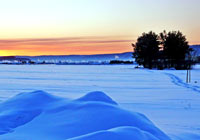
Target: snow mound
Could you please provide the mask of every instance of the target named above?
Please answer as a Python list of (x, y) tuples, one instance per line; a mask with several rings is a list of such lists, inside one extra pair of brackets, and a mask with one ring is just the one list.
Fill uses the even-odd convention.
[(0, 104), (0, 139), (7, 140), (20, 140), (24, 139), (33, 140), (80, 140), (84, 139), (91, 140), (107, 140), (105, 139), (114, 140), (127, 140), (131, 139), (138, 140), (170, 140), (170, 138), (160, 130), (149, 120), (145, 116), (141, 114), (136, 112), (132, 112), (122, 109), (109, 97), (105, 93), (101, 92), (92, 92), (78, 99), (74, 100), (68, 100), (61, 98), (56, 97), (42, 91), (35, 91), (37, 92), (26, 93), (20, 94)]
[(3, 110), (7, 109), (11, 109), (22, 108), (22, 109), (27, 108), (41, 108), (41, 106), (43, 106), (49, 103), (59, 99), (58, 97), (54, 96), (43, 91), (38, 90), (38, 91), (31, 92), (25, 93), (27, 92), (21, 93), (19, 94), (14, 97), (9, 99), (9, 100), (6, 101), (1, 104), (0, 105), (0, 110), (5, 109)]
[(14, 97), (0, 104), (0, 134), (2, 134), (14, 131), (13, 129), (17, 127), (25, 124), (29, 122), (39, 115), (45, 107), (47, 105), (51, 102), (58, 100), (60, 98), (51, 95), (45, 92), (41, 91), (35, 91), (33, 92), (25, 93), (21, 93)]
[(96, 92), (91, 92), (82, 97), (76, 100), (79, 101), (86, 101), (84, 102), (89, 101), (96, 101), (108, 103), (117, 105), (118, 104), (114, 101), (108, 96), (104, 93), (100, 91), (94, 91)]

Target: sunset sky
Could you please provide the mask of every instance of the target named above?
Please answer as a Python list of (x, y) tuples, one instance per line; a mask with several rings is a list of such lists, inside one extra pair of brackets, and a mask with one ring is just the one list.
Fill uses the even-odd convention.
[(186, 36), (190, 44), (200, 44), (200, 0), (120, 0), (0, 0), (0, 16), (1, 20), (0, 25), (0, 56), (13, 55), (57, 55), (80, 54), (116, 53), (123, 52), (132, 51), (131, 43), (134, 43), (138, 36), (145, 32), (152, 30), (159, 33), (165, 29), (166, 31), (178, 30), (182, 31)]

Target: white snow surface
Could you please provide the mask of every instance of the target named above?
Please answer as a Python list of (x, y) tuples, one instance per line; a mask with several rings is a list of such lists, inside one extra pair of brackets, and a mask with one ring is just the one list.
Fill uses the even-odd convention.
[[(101, 66), (88, 65), (84, 66), (72, 65), (61, 66), (55, 65), (1, 65), (0, 74), (0, 102), (2, 102), (0, 106), (0, 139), (5, 140), (24, 140), (22, 136), (29, 139), (40, 140), (37, 136), (38, 135), (45, 140), (58, 140), (62, 140), (63, 138), (80, 139), (102, 139), (106, 137), (112, 137), (112, 139), (129, 138), (133, 136), (143, 137), (145, 139), (163, 139), (156, 135), (167, 137), (166, 134), (173, 140), (200, 140), (200, 134), (200, 66), (195, 66), (191, 73), (191, 83), (186, 83), (186, 70), (179, 71), (173, 70), (162, 70), (134, 69), (134, 65), (99, 65)], [(104, 122), (92, 127), (85, 125), (89, 120), (105, 116), (115, 118), (110, 111), (123, 116), (123, 118), (131, 118), (130, 120), (120, 118), (115, 120), (117, 123), (110, 121)], [(151, 126), (160, 132), (158, 134), (153, 134), (143, 128), (142, 127)], [(90, 109), (95, 112), (100, 104), (102, 110), (107, 111), (107, 113), (91, 114)], [(131, 123), (132, 119), (136, 119), (146, 124), (139, 127)], [(93, 91), (103, 91), (106, 95), (101, 92), (96, 96), (84, 95)], [(69, 133), (63, 128), (66, 128), (71, 131), (76, 128), (75, 133), (84, 132), (80, 134)], [(84, 121), (74, 118), (74, 115), (81, 116)], [(151, 121), (142, 117), (141, 113), (148, 117)], [(85, 129), (86, 126), (96, 130)], [(114, 126), (110, 126), (110, 124), (118, 124)], [(27, 92), (22, 94), (16, 95), (22, 92)], [(95, 114), (98, 117), (91, 117)], [(87, 118), (88, 114), (92, 115)], [(71, 114), (71, 118), (67, 114)], [(73, 137), (68, 135), (73, 134)], [(37, 90), (43, 90), (35, 92)], [(93, 120), (91, 122), (97, 122)], [(150, 122), (152, 121), (155, 125)]]
[(94, 140), (107, 139), (116, 140), (114, 139), (123, 140), (130, 140), (134, 138), (136, 140), (171, 140), (164, 133), (154, 126), (154, 124), (143, 115), (135, 112), (131, 112), (120, 108), (112, 99), (102, 92), (92, 92), (78, 99), (74, 100), (70, 100), (53, 96), (49, 94), (42, 91), (34, 91), (36, 92), (22, 93), (0, 104), (0, 108), (1, 112), (0, 117), (0, 139), (5, 140), (20, 140), (24, 139), (35, 140), (63, 140), (67, 139), (82, 140)]

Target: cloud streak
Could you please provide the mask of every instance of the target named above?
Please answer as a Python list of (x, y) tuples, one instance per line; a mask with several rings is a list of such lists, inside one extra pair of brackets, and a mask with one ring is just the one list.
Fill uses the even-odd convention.
[(9, 46), (14, 45), (14, 46), (31, 45), (42, 45), (46, 46), (57, 45), (63, 45), (80, 44), (101, 44), (118, 43), (122, 43), (131, 42), (132, 40), (115, 39), (97, 38), (40, 38), (36, 39), (10, 39), (0, 40), (0, 49), (1, 49), (5, 46)]

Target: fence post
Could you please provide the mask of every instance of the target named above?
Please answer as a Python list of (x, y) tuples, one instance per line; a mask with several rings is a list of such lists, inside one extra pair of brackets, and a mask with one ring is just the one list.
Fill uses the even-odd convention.
[(188, 68), (187, 70), (186, 79), (186, 83), (188, 83)]
[(191, 70), (189, 70), (189, 84), (191, 81)]

